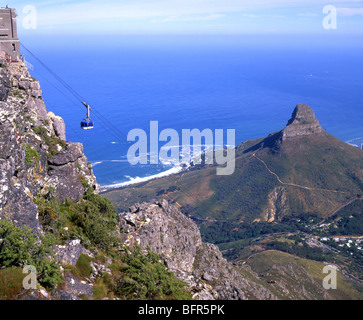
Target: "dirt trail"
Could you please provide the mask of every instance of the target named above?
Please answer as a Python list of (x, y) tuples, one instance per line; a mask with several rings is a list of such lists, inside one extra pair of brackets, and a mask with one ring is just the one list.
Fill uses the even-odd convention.
[(300, 188), (308, 190), (317, 191), (325, 191), (332, 192), (336, 193), (347, 194), (347, 192), (345, 192), (334, 190), (318, 188), (313, 188), (300, 185), (296, 184), (283, 182), (277, 174), (270, 169), (266, 163), (255, 154), (251, 155), (254, 157), (264, 164), (264, 165), (269, 172), (276, 177), (280, 184), (286, 185)]

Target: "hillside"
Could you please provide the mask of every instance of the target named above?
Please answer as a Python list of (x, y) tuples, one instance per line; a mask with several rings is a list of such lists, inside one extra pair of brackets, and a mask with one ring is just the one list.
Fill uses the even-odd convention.
[[(127, 210), (118, 214), (110, 201), (97, 194), (99, 186), (80, 144), (67, 141), (64, 121), (47, 110), (43, 100), (39, 82), (31, 77), (23, 62), (9, 63), (0, 60), (0, 176), (0, 300), (59, 300), (196, 299), (219, 299), (226, 300), (255, 299), (259, 300), (276, 299), (361, 299), (360, 287), (352, 281), (341, 278), (342, 288), (336, 294), (321, 290), (321, 277), (316, 272), (322, 263), (311, 271), (309, 259), (298, 259), (286, 252), (286, 264), (280, 265), (263, 255), (265, 250), (277, 246), (271, 238), (271, 244), (252, 241), (247, 247), (226, 242), (223, 252), (232, 262), (226, 260), (217, 246), (202, 241), (202, 236), (196, 224), (176, 207), (163, 200), (151, 203), (134, 204)], [(212, 167), (185, 173), (185, 182), (203, 176), (210, 184), (204, 184), (203, 201), (210, 201), (216, 194), (207, 192), (212, 185)], [(36, 268), (37, 282), (35, 288), (23, 288), (23, 268), (26, 264)], [(257, 147), (262, 140), (241, 145), (238, 158), (246, 162), (253, 152), (262, 157), (264, 148), (259, 153), (245, 149)], [(303, 294), (297, 291), (292, 294), (294, 282), (286, 279), (286, 273), (302, 282)], [(357, 204), (345, 207), (346, 215), (354, 211)], [(298, 273), (291, 270), (291, 263), (295, 263)], [(266, 271), (259, 269), (261, 258)], [(273, 274), (273, 281), (269, 278), (276, 269), (281, 270)], [(175, 194), (182, 194), (177, 186)]]
[(291, 118), (285, 128), (264, 138), (245, 142), (237, 147), (236, 170), (232, 176), (217, 176), (213, 167), (195, 168), (187, 172), (118, 190), (107, 191), (104, 195), (113, 201), (120, 211), (135, 202), (163, 198), (176, 202), (187, 213), (198, 219), (242, 222), (265, 221), (280, 221), (287, 216), (314, 215), (325, 218), (342, 206), (363, 193), (363, 151), (347, 144), (334, 137), (323, 130), (310, 107), (300, 104), (295, 109)]
[[(149, 248), (153, 251), (162, 255), (166, 264), (179, 278), (188, 283), (194, 294), (193, 298), (222, 300), (241, 299), (276, 300), (280, 299), (309, 300), (363, 299), (363, 291), (361, 286), (338, 273), (338, 290), (327, 291), (322, 288), (324, 262), (303, 258), (287, 253), (270, 249), (265, 251), (262, 247), (268, 243), (267, 238), (252, 242), (245, 250), (252, 248), (252, 252), (240, 254), (232, 259), (233, 263), (227, 261), (222, 255), (217, 246), (202, 242), (201, 235), (196, 225), (188, 218), (183, 215), (177, 208), (163, 200), (155, 203), (146, 203), (133, 205), (128, 212), (123, 212), (119, 214), (120, 227), (124, 234), (122, 238), (126, 244), (139, 243), (142, 248)], [(292, 241), (281, 236), (279, 241)]]
[[(248, 272), (235, 267), (224, 259), (216, 246), (202, 242), (200, 233), (194, 222), (165, 201), (160, 203), (135, 205), (126, 213), (118, 215), (110, 201), (98, 195), (98, 186), (90, 164), (83, 153), (83, 145), (66, 140), (65, 124), (63, 120), (47, 110), (43, 100), (39, 82), (31, 76), (23, 63), (0, 60), (0, 169), (0, 300), (29, 300), (176, 299), (275, 299), (274, 294)], [(27, 264), (36, 268), (36, 279), (35, 288), (23, 288), (23, 269)]]
[[(155, 199), (167, 199), (198, 224), (204, 241), (218, 245), (226, 259), (240, 266), (248, 264), (249, 258), (257, 253), (262, 256), (271, 250), (275, 250), (281, 254), (289, 254), (304, 260), (307, 264), (322, 263), (331, 263), (338, 266), (344, 274), (358, 283), (363, 280), (362, 268), (363, 258), (360, 239), (352, 247), (348, 240), (337, 242), (331, 239), (338, 235), (348, 238), (363, 235), (362, 211), (363, 207), (363, 151), (339, 140), (323, 130), (310, 107), (300, 104), (295, 109), (285, 128), (266, 137), (244, 142), (237, 147), (236, 170), (232, 176), (216, 176), (216, 167), (198, 166), (180, 174), (117, 190), (111, 190), (102, 194), (114, 203), (118, 211), (123, 211), (130, 203), (148, 201)], [(326, 238), (327, 245), (318, 240)]]

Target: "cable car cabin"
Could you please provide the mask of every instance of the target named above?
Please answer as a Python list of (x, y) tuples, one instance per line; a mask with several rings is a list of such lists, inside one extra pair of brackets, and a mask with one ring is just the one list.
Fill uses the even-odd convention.
[(86, 102), (82, 102), (83, 105), (87, 108), (87, 112), (86, 119), (83, 119), (82, 123), (81, 121), (81, 129), (86, 130), (92, 130), (94, 127), (93, 121), (90, 118), (90, 112), (91, 108), (90, 107)]
[(89, 119), (84, 119), (81, 123), (81, 129), (86, 130), (90, 130), (94, 129), (94, 125), (92, 121)]

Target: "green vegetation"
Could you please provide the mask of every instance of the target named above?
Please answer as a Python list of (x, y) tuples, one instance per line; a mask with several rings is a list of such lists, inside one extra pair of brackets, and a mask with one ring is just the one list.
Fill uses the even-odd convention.
[(331, 251), (325, 250), (319, 247), (313, 247), (309, 246), (306, 236), (302, 233), (291, 234), (287, 233), (276, 233), (263, 236), (219, 244), (220, 249), (224, 251), (224, 255), (228, 260), (237, 261), (241, 259), (245, 259), (259, 251), (270, 250), (275, 250), (285, 252), (302, 258), (306, 258), (311, 260), (318, 261), (336, 262), (337, 254)]
[(85, 277), (90, 277), (92, 270), (90, 263), (93, 259), (86, 255), (82, 254), (81, 254), (75, 266), (75, 269), (73, 270), (73, 274), (80, 277), (84, 278)]
[(30, 166), (34, 166), (35, 165), (35, 161), (39, 161), (40, 158), (38, 152), (34, 149), (33, 149), (31, 145), (26, 145), (25, 148), (25, 163)]
[(177, 191), (181, 190), (180, 189), (178, 186), (174, 185), (170, 186), (167, 190), (163, 189), (162, 189), (157, 192), (157, 196), (159, 196), (170, 193)]
[[(236, 172), (230, 176), (216, 176), (215, 167), (199, 166), (181, 174), (141, 184), (135, 187), (110, 192), (105, 195), (114, 201), (120, 210), (138, 202), (164, 198), (182, 205), (184, 213), (192, 216), (198, 221), (204, 241), (218, 244), (227, 258), (237, 263), (243, 260), (256, 271), (260, 268), (272, 269), (273, 264), (297, 262), (314, 274), (322, 262), (343, 263), (352, 270), (358, 270), (362, 264), (361, 253), (354, 248), (341, 248), (334, 244), (336, 251), (326, 251), (316, 243), (309, 243), (305, 233), (320, 235), (321, 229), (313, 228), (340, 206), (363, 192), (361, 174), (361, 152), (327, 135), (314, 139), (301, 141), (301, 145), (285, 143), (282, 147), (273, 136), (246, 144), (237, 151)], [(94, 293), (95, 299), (109, 298), (134, 299), (191, 299), (191, 294), (185, 290), (186, 284), (178, 280), (164, 265), (160, 256), (150, 251), (143, 253), (140, 247), (136, 246), (131, 250), (121, 246), (116, 234), (117, 218), (115, 209), (111, 201), (93, 193), (85, 177), (80, 174), (79, 178), (86, 192), (79, 202), (67, 200), (61, 204), (54, 197), (51, 192), (34, 200), (39, 210), (39, 219), (47, 235), (41, 244), (33, 239), (29, 229), (13, 229), (15, 236), (1, 235), (6, 241), (1, 242), (0, 246), (7, 245), (9, 249), (1, 251), (0, 264), (8, 268), (17, 268), (29, 261), (36, 263), (42, 275), (40, 282), (50, 288), (60, 282), (59, 270), (48, 252), (51, 243), (62, 243), (67, 240), (80, 239), (85, 247), (97, 253), (95, 258), (81, 255), (75, 266), (64, 266), (80, 279), (89, 278), (92, 273), (91, 262), (103, 263), (103, 256), (112, 257), (111, 274), (105, 273), (95, 280)], [(356, 201), (326, 221), (330, 227), (327, 234), (362, 235), (362, 201)], [(32, 128), (49, 146), (47, 157), (54, 157), (57, 153), (60, 145), (63, 149), (67, 144), (56, 137), (51, 137), (46, 128), (41, 126)], [(30, 146), (25, 146), (26, 162), (33, 165), (40, 155)], [(271, 200), (276, 211), (275, 221), (271, 223), (265, 222)], [(0, 297), (7, 297), (15, 294), (1, 291), (2, 275), (0, 271)], [(273, 259), (269, 260), (262, 254), (274, 251)], [(256, 266), (266, 258), (271, 265)], [(282, 191), (285, 203), (281, 204), (281, 196), (275, 196), (277, 192)], [(17, 288), (17, 277), (15, 272), (12, 288)]]
[[(186, 284), (176, 278), (172, 272), (168, 271), (165, 265), (160, 261), (162, 257), (150, 251), (144, 253), (139, 246), (134, 246), (132, 250), (126, 246), (122, 251), (110, 250), (107, 255), (112, 257), (111, 272), (106, 272), (96, 279), (93, 289), (94, 296), (92, 299), (99, 300), (107, 297), (111, 299), (116, 298), (126, 300), (184, 300), (193, 298), (186, 288)], [(77, 262), (75, 266), (67, 266), (64, 268), (80, 279), (89, 279), (92, 272), (91, 263), (105, 264), (105, 257), (102, 251), (98, 250), (99, 254), (94, 259), (82, 254)], [(82, 295), (81, 299), (90, 299)]]
[[(316, 215), (321, 218), (326, 217), (339, 207), (345, 204), (359, 194), (363, 194), (362, 165), (362, 151), (345, 143), (328, 134), (304, 137), (299, 138), (298, 141), (285, 141), (281, 143), (279, 133), (263, 139), (247, 142), (240, 146), (236, 154), (236, 170), (231, 176), (216, 176), (215, 167), (206, 167), (199, 170), (191, 170), (181, 174), (152, 181), (127, 188), (106, 192), (105, 196), (112, 200), (120, 210), (125, 210), (130, 205), (137, 202), (163, 198), (167, 193), (167, 199), (179, 203), (183, 208), (183, 212), (196, 218), (235, 221), (243, 221), (250, 224), (257, 219), (265, 221), (269, 197), (273, 200), (277, 213), (276, 220), (280, 220), (287, 216)], [(276, 192), (277, 186), (283, 195), (284, 202), (277, 196), (276, 200), (272, 197)], [(167, 192), (171, 187), (174, 192)]]
[(116, 212), (111, 202), (107, 199), (93, 193), (89, 193), (84, 196), (84, 201), (78, 203), (67, 201), (63, 209), (67, 216), (68, 221), (71, 223), (74, 234), (77, 238), (82, 239), (83, 244), (88, 245), (92, 245), (104, 250), (116, 246), (118, 241), (115, 235), (116, 225)]
[(191, 295), (185, 290), (186, 284), (175, 278), (172, 272), (168, 271), (164, 264), (160, 263), (160, 257), (156, 254), (150, 251), (146, 255), (142, 253), (141, 248), (137, 246), (135, 246), (132, 252), (128, 251), (122, 255), (121, 259), (125, 265), (121, 267), (122, 276), (115, 281), (114, 290), (116, 295), (122, 298), (127, 299), (167, 299), (184, 300), (191, 299)]
[(33, 127), (32, 129), (36, 134), (40, 136), (40, 137), (45, 143), (49, 148), (47, 154), (47, 158), (51, 158), (57, 155), (59, 151), (58, 150), (58, 146), (59, 146), (64, 149), (66, 146), (66, 142), (55, 136), (50, 136), (46, 128), (42, 126), (37, 126), (39, 127)]
[[(322, 281), (326, 275), (322, 272), (325, 265), (324, 263), (294, 256), (284, 252), (272, 250), (258, 253), (251, 257), (246, 264), (255, 272), (262, 275), (268, 289), (273, 290), (278, 288), (274, 285), (267, 282), (284, 282), (284, 290), (279, 289), (276, 293), (280, 299), (292, 299), (291, 294), (295, 291), (297, 295), (301, 293), (301, 286), (304, 285), (315, 299), (322, 300), (327, 299), (323, 294), (328, 293), (333, 299), (342, 300), (348, 300), (352, 299), (361, 300), (363, 296), (361, 287), (346, 279), (342, 274), (338, 272), (338, 276), (337, 289), (328, 291), (322, 290)], [(284, 272), (280, 272), (281, 268), (291, 265), (292, 269), (295, 273), (295, 277), (290, 277)], [(303, 267), (315, 282), (315, 284), (310, 282), (304, 273), (298, 272), (298, 267)], [(296, 283), (299, 283), (299, 289), (296, 289)]]
[(320, 248), (312, 248), (307, 245), (306, 242), (303, 242), (302, 245), (279, 241), (272, 241), (266, 245), (268, 250), (276, 250), (292, 254), (300, 257), (309, 259), (317, 261), (329, 261), (333, 255), (329, 252), (326, 252)]
[(21, 98), (19, 99), (24, 99), (24, 97), (19, 91), (15, 91), (14, 93), (13, 91), (13, 95), (16, 97)]
[(203, 240), (203, 241), (216, 244), (221, 244), (246, 239), (254, 238), (270, 234), (273, 234), (285, 232), (308, 232), (311, 224), (323, 220), (315, 214), (304, 214), (299, 216), (288, 216), (283, 218), (281, 222), (276, 222), (270, 223), (266, 222), (244, 223), (239, 223), (238, 221), (214, 222), (204, 222), (200, 224), (200, 228)]
[(244, 239), (254, 238), (260, 236), (273, 233), (294, 231), (293, 228), (286, 225), (281, 224), (261, 223), (256, 223), (250, 224), (244, 223), (240, 224), (235, 222), (209, 222), (201, 224), (200, 229), (203, 236), (203, 241), (211, 243), (218, 244), (226, 243)]
[(94, 299), (97, 300), (101, 300), (106, 297), (107, 297), (107, 287), (102, 283), (99, 284), (94, 286), (93, 289)]
[(24, 229), (16, 227), (12, 222), (2, 219), (0, 222), (0, 239), (2, 239), (0, 246), (0, 265), (8, 268), (11, 267), (23, 267), (26, 265), (31, 265), (36, 268), (38, 280), (44, 287), (53, 287), (61, 282), (61, 278), (59, 266), (53, 259), (54, 255), (51, 248), (55, 243), (55, 238), (49, 234), (43, 237), (39, 235), (39, 239), (32, 233), (30, 228), (26, 227)]
[(356, 201), (344, 208), (336, 215), (327, 220), (327, 223), (331, 223), (330, 227), (327, 234), (336, 235), (342, 235), (359, 236), (363, 236), (363, 201)]
[[(237, 163), (238, 168), (233, 175), (222, 177), (214, 177), (211, 181), (210, 187), (214, 192), (213, 196), (202, 205), (203, 210), (198, 212), (198, 215), (204, 216), (208, 216), (219, 219), (236, 219), (242, 216), (252, 222), (256, 217), (255, 213), (266, 205), (266, 200), (272, 189), (278, 185), (274, 176), (268, 174), (265, 170), (261, 170), (261, 163), (252, 159), (246, 159)], [(214, 211), (214, 213), (210, 213), (211, 209)]]
[(40, 197), (34, 201), (38, 206), (39, 218), (45, 231), (53, 233), (57, 237), (58, 241), (70, 240), (75, 238), (80, 239), (85, 246), (91, 246), (106, 250), (118, 245), (118, 240), (115, 234), (116, 220), (117, 214), (112, 204), (109, 200), (95, 194), (90, 190), (84, 195), (83, 200), (78, 203), (68, 200), (64, 204), (60, 204), (50, 195)]
[[(85, 190), (89, 190), (90, 186), (88, 182), (84, 176), (80, 174), (79, 173), (79, 178), (81, 182), (81, 183)], [(80, 168), (77, 169), (80, 171)]]
[(22, 273), (22, 269), (17, 267), (12, 267), (6, 269), (0, 270), (0, 300), (14, 300), (17, 295), (23, 290), (23, 285), (22, 283), (24, 278), (24, 274)]
[(38, 206), (40, 220), (45, 231), (54, 236), (59, 244), (63, 241), (78, 238), (87, 247), (96, 249), (100, 255), (95, 258), (91, 258), (82, 253), (75, 266), (65, 266), (66, 270), (70, 271), (80, 279), (89, 278), (92, 272), (91, 262), (104, 263), (104, 253), (112, 257), (113, 261), (111, 268), (112, 274), (106, 273), (96, 280), (94, 288), (94, 299), (110, 298), (117, 297), (123, 299), (191, 299), (191, 295), (185, 289), (186, 284), (178, 280), (166, 267), (161, 261), (161, 257), (150, 251), (144, 254), (138, 245), (132, 251), (128, 247), (124, 247), (124, 253), (120, 253), (120, 244), (116, 234), (116, 211), (110, 201), (96, 194), (89, 188), (79, 203), (68, 200), (63, 204), (59, 204), (50, 191), (47, 195), (37, 198), (35, 201)]
[[(345, 235), (363, 235), (363, 201), (355, 201), (328, 220), (324, 220), (339, 208), (363, 194), (362, 151), (343, 142), (328, 134), (314, 135), (283, 141), (279, 140), (281, 134), (277, 133), (266, 138), (245, 142), (237, 148), (235, 172), (229, 176), (216, 176), (215, 167), (203, 166), (172, 176), (118, 190), (107, 191), (104, 196), (112, 200), (119, 210), (125, 210), (133, 203), (163, 198), (181, 207), (183, 213), (194, 218), (200, 227), (203, 241), (217, 244), (227, 259), (237, 261), (248, 257), (262, 250), (277, 250), (295, 254), (310, 261), (331, 261), (344, 264), (346, 269), (358, 276), (361, 263), (362, 252), (353, 248), (349, 250), (336, 246), (339, 252), (330, 253), (319, 248), (313, 248), (298, 238), (275, 242), (271, 239), (267, 240), (268, 235), (277, 235), (283, 233), (304, 233), (320, 236)], [(275, 212), (274, 221), (270, 223), (266, 221), (270, 212)], [(315, 227), (324, 221), (330, 225), (326, 229)], [(255, 240), (259, 238), (265, 239), (265, 243)]]
[(357, 248), (353, 243), (348, 247), (345, 243), (342, 247), (340, 242), (336, 242), (333, 239), (325, 243), (339, 251), (339, 257), (341, 262), (350, 273), (354, 275), (358, 278), (363, 281), (363, 276), (362, 272), (363, 268), (363, 255), (362, 251)]

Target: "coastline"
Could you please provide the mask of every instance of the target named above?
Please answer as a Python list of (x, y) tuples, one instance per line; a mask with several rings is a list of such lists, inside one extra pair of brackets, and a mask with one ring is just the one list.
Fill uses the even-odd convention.
[(127, 176), (129, 179), (129, 181), (118, 183), (113, 184), (109, 185), (105, 185), (100, 187), (100, 193), (107, 192), (107, 191), (121, 188), (153, 180), (158, 179), (169, 176), (178, 174), (186, 170), (186, 168), (181, 167), (183, 166), (177, 167), (177, 166), (157, 174), (149, 176), (143, 177), (135, 177), (135, 178)]
[[(109, 190), (122, 188), (137, 184), (142, 183), (161, 178), (173, 175), (175, 175), (188, 170), (192, 165), (193, 167), (194, 159), (197, 158), (206, 153), (206, 152), (201, 152), (193, 157), (187, 162), (183, 162), (176, 164), (171, 168), (159, 173), (148, 176), (142, 177), (135, 176), (137, 177), (124, 176), (129, 179), (128, 181), (117, 183), (105, 185), (101, 185), (100, 189), (100, 193), (109, 191)], [(169, 160), (165, 161), (161, 161), (163, 165), (173, 165)], [(124, 162), (128, 160), (112, 160), (109, 162)], [(93, 163), (93, 166), (103, 163), (103, 161), (97, 161)], [(213, 146), (208, 145), (206, 150)], [(207, 151), (208, 153), (212, 151)], [(176, 147), (180, 148), (179, 146)]]
[[(104, 193), (112, 190), (119, 189), (146, 182), (162, 178), (173, 175), (175, 175), (188, 170), (191, 166), (192, 168), (193, 159), (188, 163), (182, 163), (164, 171), (159, 173), (148, 176), (143, 177), (135, 176), (137, 177), (125, 176), (130, 179), (128, 181), (100, 186), (100, 193)], [(363, 137), (358, 137), (344, 142), (358, 148), (362, 148), (363, 144)], [(102, 161), (93, 162), (93, 166), (103, 163)], [(124, 162), (128, 160), (113, 160), (110, 162)]]

